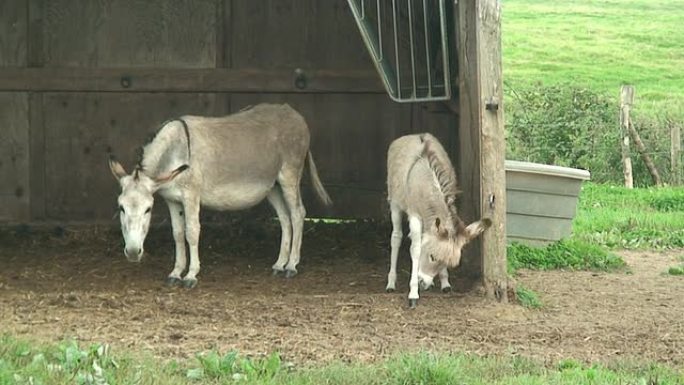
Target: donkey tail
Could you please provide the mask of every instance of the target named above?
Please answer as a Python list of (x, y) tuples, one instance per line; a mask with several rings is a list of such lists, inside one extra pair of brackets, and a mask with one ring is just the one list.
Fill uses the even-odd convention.
[(328, 206), (332, 205), (332, 201), (330, 197), (326, 191), (318, 175), (317, 170), (311, 151), (308, 151), (307, 156), (308, 161), (309, 165), (309, 171), (311, 178), (312, 183), (317, 195), (320, 200), (324, 205)]

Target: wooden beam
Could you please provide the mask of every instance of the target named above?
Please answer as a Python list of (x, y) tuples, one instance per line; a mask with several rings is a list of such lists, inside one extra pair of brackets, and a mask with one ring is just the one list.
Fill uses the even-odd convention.
[(464, 189), (464, 207), (472, 207), (466, 220), (471, 221), (483, 217), (490, 217), (493, 223), (480, 239), (482, 281), (486, 295), (504, 302), (508, 302), (508, 277), (507, 272), (505, 214), (506, 205), (504, 160), (505, 150), (501, 60), (501, 3), (497, 0), (471, 0), (458, 2), (458, 17), (457, 21), (460, 105), (460, 136), (462, 185)]
[(295, 86), (295, 70), (267, 69), (190, 69), (144, 68), (119, 69), (111, 68), (26, 68), (5, 67), (0, 70), (0, 91), (75, 92), (224, 92), (245, 93), (260, 92), (285, 93), (385, 93), (376, 72), (371, 70), (302, 70), (305, 82)]
[(625, 85), (621, 87), (620, 96), (620, 119), (621, 141), (621, 150), (623, 169), (625, 187), (629, 188), (633, 188), (633, 177), (632, 164), (630, 156), (630, 138), (629, 134), (630, 116), (630, 110), (633, 103), (634, 95), (634, 86)]

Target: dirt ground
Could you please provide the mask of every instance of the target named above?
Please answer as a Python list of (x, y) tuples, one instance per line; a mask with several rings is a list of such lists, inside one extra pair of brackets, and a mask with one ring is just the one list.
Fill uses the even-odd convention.
[(417, 310), (407, 309), (409, 259), (404, 248), (399, 265), (398, 291), (389, 295), (384, 292), (388, 261), (386, 236), (371, 224), (356, 224), (343, 227), (307, 226), (299, 275), (292, 279), (271, 276), (270, 268), (277, 254), (279, 232), (276, 226), (252, 226), (206, 231), (201, 242), (202, 269), (197, 289), (167, 288), (162, 282), (172, 268), (173, 242), (166, 230), (153, 230), (146, 245), (148, 252), (142, 264), (129, 264), (123, 256), (120, 236), (115, 229), (66, 230), (59, 228), (47, 233), (21, 228), (0, 234), (0, 332), (46, 341), (74, 338), (85, 343), (105, 342), (122, 349), (147, 350), (160, 357), (189, 357), (206, 349), (233, 350), (256, 356), (278, 350), (284, 359), (297, 363), (315, 363), (339, 359), (347, 361), (372, 361), (397, 351), (463, 351), (486, 354), (518, 354), (552, 363), (562, 358), (608, 361), (625, 358), (684, 364), (684, 278), (663, 274), (684, 251), (656, 252), (621, 252), (629, 266), (629, 272), (614, 273), (521, 271), (515, 280), (540, 294), (544, 307), (540, 310), (529, 310), (518, 305), (493, 303), (473, 291), (444, 294), (436, 291), (423, 294)]

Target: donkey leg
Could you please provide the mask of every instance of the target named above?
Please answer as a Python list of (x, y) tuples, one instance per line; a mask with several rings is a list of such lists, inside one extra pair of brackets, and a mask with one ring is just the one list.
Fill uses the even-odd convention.
[(196, 276), (200, 270), (199, 249), (198, 249), (200, 230), (200, 222), (199, 218), (200, 210), (199, 196), (190, 200), (186, 200), (183, 205), (184, 206), (185, 220), (185, 231), (190, 253), (190, 262), (187, 274), (183, 279), (183, 285), (188, 288), (192, 288), (196, 286), (198, 282)]
[(272, 267), (274, 275), (284, 271), (286, 263), (287, 263), (291, 252), (292, 230), (292, 226), (289, 211), (282, 195), (280, 187), (276, 185), (267, 195), (267, 199), (274, 208), (278, 216), (281, 226), (281, 242), (279, 254), (277, 261)]
[(440, 284), (442, 292), (445, 293), (451, 292), (452, 288), (449, 282), (449, 274), (447, 269), (445, 266), (439, 273)]
[(411, 276), (410, 280), (409, 303), (409, 308), (415, 308), (419, 297), (419, 293), (418, 289), (419, 283), (418, 273), (421, 250), (422, 224), (421, 219), (417, 217), (409, 216), (409, 225), (411, 242), (410, 251), (412, 263)]
[(392, 231), (391, 236), (390, 269), (388, 274), (386, 292), (394, 292), (396, 288), (396, 268), (399, 250), (401, 245), (403, 236), (402, 225), (402, 213), (398, 208), (391, 204), (391, 213)]
[(180, 276), (185, 269), (187, 264), (186, 253), (185, 224), (185, 220), (183, 216), (183, 207), (180, 203), (168, 201), (166, 201), (169, 209), (171, 219), (173, 235), (175, 243), (175, 263), (174, 268), (168, 276), (166, 283), (171, 286), (181, 284)]
[(288, 208), (292, 225), (292, 245), (288, 263), (285, 268), (287, 278), (294, 277), (297, 273), (296, 267), (300, 260), (300, 252), (302, 239), (304, 219), (306, 215), (306, 211), (302, 203), (298, 181), (297, 183), (281, 184), (284, 199)]

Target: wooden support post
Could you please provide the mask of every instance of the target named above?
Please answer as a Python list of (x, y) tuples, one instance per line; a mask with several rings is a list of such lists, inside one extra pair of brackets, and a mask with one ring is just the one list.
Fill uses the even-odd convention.
[(636, 129), (630, 121), (628, 121), (629, 134), (634, 141), (636, 147), (648, 169), (653, 181), (656, 186), (661, 186), (662, 182), (660, 176), (654, 163), (649, 154), (647, 153), (646, 148), (638, 133)]
[(671, 148), (670, 152), (671, 158), (671, 183), (673, 186), (677, 186), (681, 185), (682, 180), (681, 159), (681, 126), (672, 120), (668, 120), (668, 124), (670, 129), (671, 137)]
[(461, 185), (464, 190), (463, 201), (465, 220), (470, 221), (485, 217), (491, 218), (493, 224), (479, 239), (479, 247), (481, 251), (480, 272), (486, 296), (508, 302), (508, 281), (506, 251), (506, 202), (504, 161), (505, 151), (503, 108), (501, 53), (501, 2), (497, 0), (462, 0), (457, 3), (457, 24), (460, 113), (459, 124), (460, 163)]
[(621, 87), (620, 100), (620, 118), (621, 140), (621, 147), (623, 170), (625, 185), (628, 188), (633, 188), (633, 177), (632, 166), (629, 147), (629, 137), (630, 111), (634, 96), (634, 86), (625, 85)]

